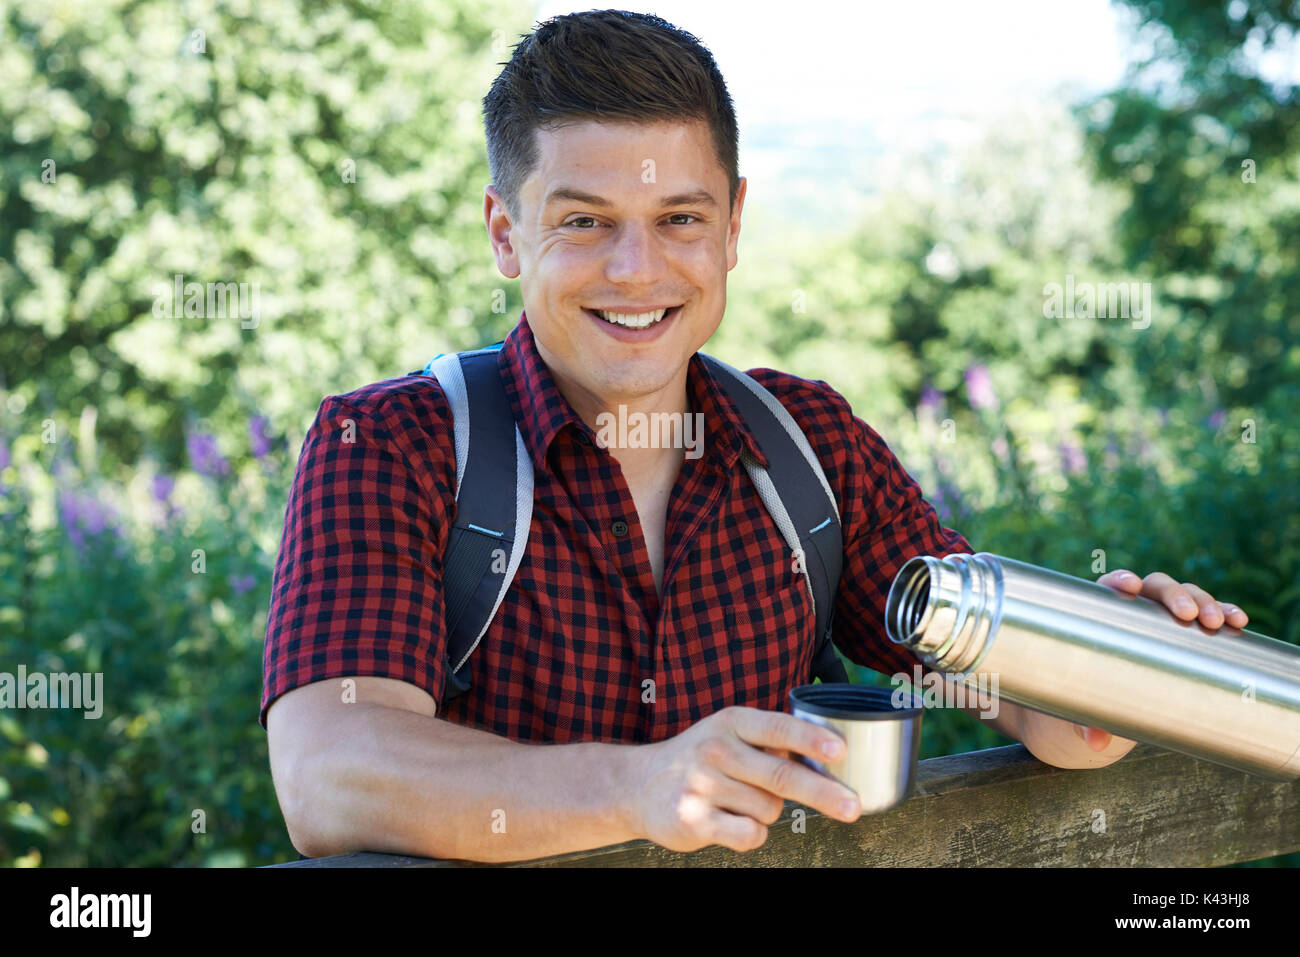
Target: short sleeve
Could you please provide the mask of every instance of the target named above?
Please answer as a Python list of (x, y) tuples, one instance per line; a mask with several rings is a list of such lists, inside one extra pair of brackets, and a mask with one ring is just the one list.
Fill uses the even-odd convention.
[(380, 676), (415, 684), (440, 702), (446, 666), (446, 634), (443, 612), (441, 557), (447, 530), (448, 499), (454, 502), (454, 453), (438, 435), (438, 404), (446, 405), (437, 386), (412, 380), (404, 392), (386, 384), (324, 399), (305, 438), (287, 504), (281, 542), (274, 573), (263, 656), (264, 683), (259, 722), (265, 729), (267, 711), (277, 697), (299, 686), (339, 676)]

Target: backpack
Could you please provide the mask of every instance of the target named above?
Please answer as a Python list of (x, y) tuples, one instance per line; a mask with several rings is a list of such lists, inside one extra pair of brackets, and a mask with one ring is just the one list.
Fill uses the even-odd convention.
[[(533, 465), (510, 409), (497, 362), (502, 341), (484, 349), (435, 356), (422, 372), (437, 379), (453, 410), (456, 469), (456, 514), (444, 560), (444, 589), (448, 647), (443, 704), (470, 689), (469, 657), (482, 639), (522, 561), (531, 522), (533, 499)], [(764, 470), (744, 448), (741, 458), (763, 502), (788, 544), (812, 596), (816, 623), (813, 674), (825, 682), (848, 682), (847, 674), (831, 640), (834, 603), (842, 566), (842, 539), (837, 504), (824, 473), (802, 430), (775, 396), (748, 375), (715, 358), (698, 353), (751, 428), (770, 465)]]

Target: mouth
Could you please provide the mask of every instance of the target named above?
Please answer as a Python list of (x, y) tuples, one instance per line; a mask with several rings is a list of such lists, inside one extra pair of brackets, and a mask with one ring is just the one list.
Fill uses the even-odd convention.
[(615, 318), (611, 318), (614, 314), (583, 308), (584, 312), (605, 330), (620, 340), (633, 341), (653, 336), (673, 321), (682, 310), (684, 303), (664, 310), (635, 316), (619, 315)]

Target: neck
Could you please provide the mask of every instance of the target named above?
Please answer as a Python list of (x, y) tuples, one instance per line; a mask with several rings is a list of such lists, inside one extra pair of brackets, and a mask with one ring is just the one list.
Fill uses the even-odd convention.
[(654, 481), (669, 474), (675, 477), (686, 454), (697, 455), (703, 437), (687, 400), (684, 369), (682, 374), (662, 390), (647, 395), (620, 397), (600, 397), (579, 389), (571, 389), (557, 379), (557, 385), (583, 421), (590, 427), (620, 465), (626, 479), (630, 482)]

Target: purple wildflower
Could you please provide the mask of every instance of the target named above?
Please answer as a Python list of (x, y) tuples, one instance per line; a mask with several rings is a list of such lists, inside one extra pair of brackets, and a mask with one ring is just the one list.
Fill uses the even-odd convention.
[(160, 473), (155, 475), (152, 481), (152, 492), (156, 500), (160, 503), (167, 504), (174, 489), (175, 482), (173, 477), (164, 473)]
[(237, 595), (242, 594), (250, 590), (256, 586), (256, 578), (251, 574), (229, 579), (232, 588)]
[(115, 520), (116, 516), (112, 508), (96, 499), (93, 495), (83, 494), (71, 489), (63, 489), (58, 496), (60, 519), (74, 545), (80, 550), (87, 536), (97, 536), (110, 529), (116, 537), (122, 537), (122, 530)]
[(920, 408), (927, 411), (937, 411), (941, 406), (943, 399), (943, 394), (930, 385), (926, 385), (922, 392), (920, 400)]
[(103, 532), (106, 526), (105, 511), (92, 499), (84, 499), (82, 515), (87, 532), (92, 535), (97, 535)]
[(214, 478), (228, 475), (231, 469), (219, 452), (215, 436), (195, 430), (187, 435), (187, 450), (192, 467), (200, 474)]
[(1087, 460), (1081, 449), (1073, 443), (1062, 443), (1059, 447), (1062, 460), (1062, 465), (1065, 471), (1071, 474), (1078, 474), (1086, 470)]
[(66, 490), (61, 492), (58, 501), (61, 524), (70, 529), (76, 525), (80, 512), (80, 504), (76, 493)]
[(272, 441), (266, 432), (269, 422), (264, 416), (254, 415), (249, 422), (249, 433), (254, 456), (259, 460), (265, 457), (270, 451), (272, 447)]
[(965, 369), (965, 381), (969, 400), (972, 408), (994, 410), (998, 408), (998, 401), (987, 366), (977, 364)]
[(1221, 428), (1226, 420), (1226, 411), (1222, 408), (1216, 409), (1209, 419), (1209, 425), (1212, 430), (1216, 431)]
[(959, 511), (963, 511), (961, 491), (954, 483), (945, 477), (940, 476), (936, 484), (936, 489), (931, 502), (937, 512), (947, 518), (955, 517)]

